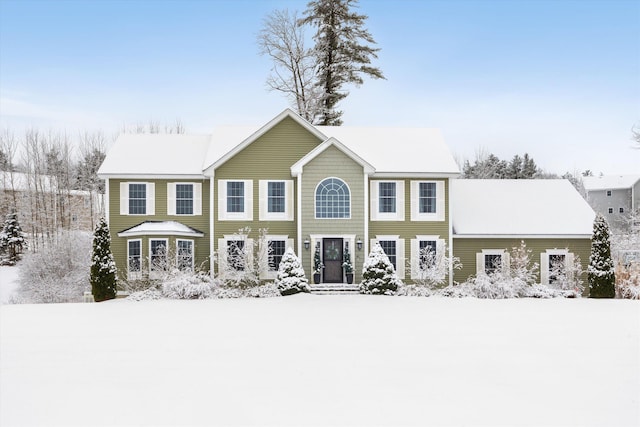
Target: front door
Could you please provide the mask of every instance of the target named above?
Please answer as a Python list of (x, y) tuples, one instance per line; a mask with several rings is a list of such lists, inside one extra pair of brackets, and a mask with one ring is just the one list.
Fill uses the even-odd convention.
[(324, 266), (323, 275), (323, 283), (343, 283), (343, 270), (342, 266), (343, 252), (343, 238), (323, 238), (323, 262)]

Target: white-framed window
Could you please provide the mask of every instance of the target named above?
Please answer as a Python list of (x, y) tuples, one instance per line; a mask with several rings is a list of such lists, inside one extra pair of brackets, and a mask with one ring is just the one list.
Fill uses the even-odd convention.
[(136, 280), (142, 278), (142, 239), (132, 239), (127, 241), (127, 276), (129, 280)]
[(177, 269), (181, 271), (185, 271), (189, 272), (194, 270), (194, 241), (189, 239), (176, 239), (176, 263)]
[(494, 273), (500, 269), (505, 270), (509, 268), (509, 254), (503, 249), (483, 249), (482, 252), (476, 254), (476, 273), (479, 275), (483, 274), (486, 275)]
[(279, 221), (292, 221), (294, 218), (294, 185), (292, 180), (259, 180), (259, 216), (260, 220)]
[(219, 220), (253, 220), (253, 180), (218, 180), (218, 214)]
[(541, 284), (546, 285), (554, 285), (558, 281), (563, 281), (563, 276), (567, 274), (567, 266), (572, 265), (574, 261), (574, 254), (570, 253), (567, 249), (548, 249), (540, 254), (540, 274)]
[(400, 279), (404, 279), (405, 275), (405, 239), (401, 239), (398, 235), (377, 235), (375, 239), (371, 239), (371, 247), (373, 247), (377, 241), (393, 265), (397, 275)]
[(222, 239), (218, 239), (218, 269), (221, 278), (230, 273), (240, 272), (245, 271), (247, 267), (247, 263), (253, 263), (253, 239), (248, 238), (248, 236), (243, 234), (233, 234), (231, 235), (224, 235)]
[(376, 221), (404, 221), (405, 213), (404, 181), (391, 181), (373, 180), (370, 186), (371, 190), (370, 204), (371, 220)]
[(149, 277), (152, 279), (156, 279), (162, 277), (162, 275), (169, 268), (168, 257), (168, 239), (149, 239)]
[(419, 279), (427, 269), (437, 265), (438, 268), (442, 267), (442, 275), (446, 275), (445, 267), (442, 262), (442, 257), (444, 256), (445, 244), (445, 240), (436, 235), (416, 235), (416, 239), (411, 239), (411, 279)]
[(315, 219), (348, 219), (351, 217), (350, 212), (350, 190), (346, 182), (338, 178), (333, 177), (327, 178), (320, 182), (316, 188), (315, 195)]
[(415, 180), (411, 182), (411, 221), (445, 221), (445, 181), (419, 181)]
[(608, 213), (611, 214), (613, 214), (613, 210), (614, 211), (612, 207), (609, 207), (608, 209)]
[(619, 213), (623, 214), (624, 212), (624, 208), (622, 207), (619, 208)]
[(120, 215), (155, 215), (155, 184), (147, 182), (120, 182)]
[(611, 190), (607, 190), (606, 192), (606, 196), (609, 197), (613, 196), (612, 195), (612, 191)]
[(167, 184), (167, 215), (202, 215), (202, 183), (195, 183), (171, 182)]

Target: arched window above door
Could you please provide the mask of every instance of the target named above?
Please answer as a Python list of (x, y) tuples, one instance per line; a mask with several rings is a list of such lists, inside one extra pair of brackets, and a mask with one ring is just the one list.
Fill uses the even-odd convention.
[(350, 218), (350, 191), (348, 186), (345, 182), (338, 178), (326, 178), (316, 187), (315, 206), (315, 218), (322, 218), (331, 219), (340, 218)]

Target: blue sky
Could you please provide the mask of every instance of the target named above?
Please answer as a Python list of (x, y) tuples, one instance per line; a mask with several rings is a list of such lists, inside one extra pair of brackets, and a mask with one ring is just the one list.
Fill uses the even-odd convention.
[[(640, 121), (640, 1), (476, 1), (360, 0), (360, 12), (369, 15), (367, 25), (381, 49), (377, 63), (388, 80), (368, 80), (342, 103), (345, 125), (440, 127), (457, 157), (473, 158), (480, 147), (505, 159), (528, 151), (542, 168), (558, 173), (587, 169), (607, 173), (640, 173), (640, 150), (632, 150), (631, 127)], [(21, 133), (25, 127), (63, 129), (75, 135), (79, 130), (101, 129), (111, 135), (124, 125), (151, 120), (169, 122), (180, 119), (191, 133), (206, 133), (219, 124), (263, 124), (289, 105), (281, 95), (266, 90), (265, 81), (271, 66), (267, 58), (259, 56), (255, 38), (267, 13), (277, 8), (304, 11), (307, 1), (263, 0), (214, 1), (117, 1), (28, 1), (0, 0), (0, 126)]]

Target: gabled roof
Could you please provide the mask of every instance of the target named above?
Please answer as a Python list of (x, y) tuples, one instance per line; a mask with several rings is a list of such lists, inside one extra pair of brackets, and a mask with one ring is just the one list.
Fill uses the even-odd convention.
[(211, 140), (211, 135), (157, 134), (121, 134), (107, 154), (105, 160), (97, 172), (100, 177), (119, 176), (148, 176), (163, 175), (193, 177), (202, 176), (202, 162), (209, 148)]
[(451, 209), (454, 237), (560, 237), (591, 237), (595, 215), (594, 211), (567, 180), (478, 180), (456, 179), (451, 181)]
[(603, 176), (595, 177), (590, 176), (582, 178), (584, 186), (587, 191), (609, 190), (618, 189), (628, 189), (635, 185), (640, 179), (640, 175), (607, 175)]
[(286, 118), (290, 118), (319, 139), (319, 144), (335, 138), (331, 143), (363, 165), (375, 169), (374, 176), (409, 176), (414, 175), (459, 176), (459, 169), (439, 130), (426, 128), (400, 128), (313, 126), (291, 110), (287, 109), (261, 127), (216, 127), (211, 135), (149, 134), (125, 134), (120, 136), (108, 153), (98, 173), (100, 177), (152, 177), (156, 176), (189, 177), (200, 177), (207, 175), (255, 141)]
[(120, 237), (148, 235), (165, 235), (178, 236), (203, 237), (204, 233), (191, 227), (176, 221), (145, 221), (137, 225), (121, 231), (117, 235)]
[(243, 127), (220, 128), (216, 130), (212, 136), (212, 143), (209, 151), (207, 154), (203, 168), (205, 173), (209, 174), (213, 168), (215, 169), (227, 161), (259, 138), (276, 125), (286, 118), (291, 118), (304, 128), (316, 136), (322, 141), (327, 138), (312, 125), (290, 109), (286, 109), (266, 124), (255, 131), (255, 127), (251, 128)]
[(291, 167), (292, 176), (297, 176), (302, 173), (303, 167), (309, 162), (330, 147), (334, 146), (357, 163), (361, 165), (364, 169), (365, 174), (372, 174), (375, 169), (367, 162), (333, 137), (331, 137), (311, 151)]

